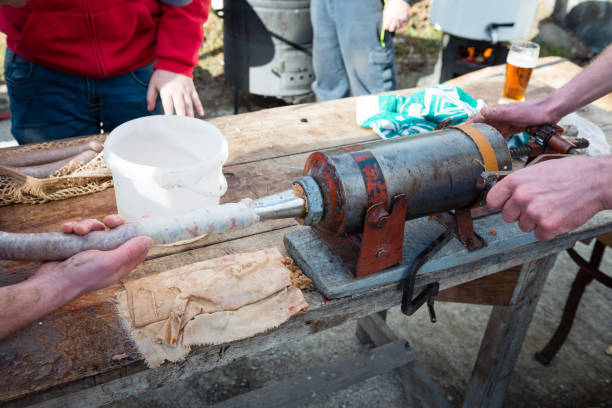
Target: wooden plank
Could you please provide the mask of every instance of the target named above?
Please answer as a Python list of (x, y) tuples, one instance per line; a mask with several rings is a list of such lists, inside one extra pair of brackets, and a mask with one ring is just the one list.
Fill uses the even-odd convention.
[[(42, 205), (29, 205), (23, 204), (4, 207), (0, 207), (0, 230), (8, 232), (35, 232), (58, 231), (61, 224), (67, 220), (80, 219), (87, 217), (100, 218), (110, 213), (116, 213), (116, 208), (113, 188), (102, 192), (74, 198), (46, 203)], [(228, 191), (221, 199), (221, 203), (238, 201), (243, 198), (256, 198), (291, 188), (290, 182), (294, 178), (301, 175), (303, 166), (308, 154), (306, 153), (271, 159), (258, 162), (225, 167), (224, 171), (228, 184)], [(157, 254), (165, 254), (172, 249), (158, 250)], [(197, 244), (211, 243), (202, 241)]]
[[(359, 319), (357, 323), (356, 328), (355, 334), (358, 340), (361, 344), (375, 344), (368, 333), (365, 332), (361, 327), (359, 323), (362, 319)], [(376, 313), (383, 321), (386, 321), (387, 315), (387, 310)]]
[(504, 306), (509, 304), (521, 270), (522, 266), (519, 265), (500, 272), (441, 291), (436, 297), (436, 301), (450, 302), (471, 304)]
[[(110, 361), (100, 367), (91, 365), (92, 354), (97, 354), (98, 350), (88, 348), (96, 342), (85, 334), (78, 348), (66, 341), (66, 349), (57, 349), (51, 343), (44, 347), (35, 340), (44, 332), (44, 326), (33, 325), (21, 334), (16, 342), (21, 341), (29, 345), (24, 352), (16, 356), (32, 375), (8, 376), (0, 378), (1, 399), (6, 400), (62, 384), (66, 384), (36, 397), (46, 399), (91, 386), (93, 381), (102, 384), (93, 389), (64, 397), (69, 401), (89, 401), (93, 405), (108, 403), (145, 391), (151, 387), (156, 388), (223, 365), (236, 358), (268, 349), (282, 343), (340, 324), (349, 319), (362, 317), (400, 303), (401, 295), (395, 284), (364, 292), (358, 296), (337, 299), (327, 302), (315, 291), (306, 294), (310, 307), (307, 314), (292, 319), (274, 331), (239, 342), (229, 344), (231, 351), (223, 351), (227, 345), (196, 349), (185, 362), (178, 364), (168, 364), (158, 369), (137, 373), (125, 378), (113, 379), (122, 366), (129, 370), (136, 371), (143, 369), (141, 356), (131, 361)], [(591, 224), (580, 231), (546, 243), (537, 242), (524, 249), (498, 254), (489, 261), (466, 264), (457, 256), (458, 266), (418, 275), (416, 283), (417, 289), (433, 281), (439, 281), (442, 288), (454, 286), (506, 268), (557, 252), (572, 245), (575, 241), (587, 236), (600, 235), (605, 230), (612, 231), (612, 221), (608, 218), (595, 217)], [(219, 256), (233, 251), (256, 250), (266, 246), (279, 245), (285, 230), (279, 230), (234, 241), (226, 242), (176, 255), (149, 260), (137, 270), (137, 274), (150, 273), (168, 269), (181, 262), (183, 257), (194, 262)], [(56, 371), (51, 375), (45, 375), (45, 368), (38, 361), (55, 361)], [(15, 345), (0, 343), (0, 354), (7, 355)], [(7, 372), (7, 364), (16, 364), (20, 361), (10, 362), (0, 359), (0, 371)], [(93, 310), (81, 318), (94, 321), (98, 318)], [(71, 364), (87, 367), (86, 371), (74, 372), (71, 368)], [(117, 336), (110, 327), (106, 336)], [(112, 356), (120, 352), (110, 349), (107, 353)], [(203, 352), (207, 357), (199, 357)], [(85, 379), (92, 376), (95, 380)], [(141, 268), (149, 269), (143, 272)]]
[[(465, 269), (474, 266), (500, 266), (494, 272), (520, 264), (519, 258), (536, 259), (543, 256), (544, 251), (551, 250), (555, 247), (567, 248), (582, 236), (606, 232), (612, 225), (605, 225), (612, 222), (612, 211), (605, 211), (600, 213), (581, 228), (547, 243), (537, 241), (532, 233), (527, 234), (520, 231), (516, 223), (504, 223), (500, 213), (475, 221), (475, 230), (486, 243), (484, 248), (470, 252), (455, 239), (451, 240), (445, 247), (419, 270), (418, 276), (426, 281), (429, 274), (458, 274), (457, 268)], [(301, 228), (286, 234), (284, 241), (287, 249), (298, 265), (313, 281), (319, 291), (325, 296), (330, 299), (358, 294), (375, 287), (398, 282), (406, 276), (411, 262), (440, 232), (442, 227), (436, 222), (423, 218), (406, 222), (404, 250), (402, 262), (398, 265), (372, 275), (357, 279), (344, 267), (338, 257), (320, 240), (315, 232), (307, 228)], [(490, 230), (495, 230), (496, 234), (491, 234)]]
[[(434, 380), (416, 359), (406, 364), (393, 370), (399, 378), (403, 389), (404, 396), (410, 407), (450, 407), (452, 406)], [(398, 337), (379, 314), (373, 314), (358, 320), (358, 326), (370, 339), (373, 344), (378, 347), (391, 342), (397, 341)]]
[[(238, 115), (215, 118), (210, 122), (220, 129), (227, 139), (229, 148), (228, 164), (246, 163), (271, 158), (333, 147), (343, 144), (357, 143), (378, 138), (370, 129), (361, 128), (355, 121), (355, 97), (330, 101), (308, 104), (287, 106)], [(393, 91), (394, 94), (407, 96), (420, 90), (415, 88)]]
[[(63, 222), (87, 217), (102, 219), (106, 214), (116, 213), (114, 191), (110, 189), (103, 192), (81, 197), (47, 203), (43, 205), (17, 205), (0, 208), (0, 230), (10, 232), (33, 232), (58, 231)], [(256, 198), (290, 188), (290, 180), (302, 174), (301, 167), (308, 154), (300, 154), (234, 166), (229, 166), (225, 171), (229, 187), (228, 193), (222, 198), (222, 202), (232, 202), (247, 197)], [(151, 250), (148, 257), (152, 258), (185, 251), (189, 249), (210, 245), (297, 224), (293, 219), (267, 221), (248, 228), (210, 235), (198, 241), (179, 246), (156, 247)], [(0, 271), (0, 283), (5, 282), (15, 283), (28, 277), (35, 266), (29, 267), (30, 273), (12, 274), (8, 277)], [(0, 268), (11, 270), (19, 267), (23, 273), (28, 268), (21, 262), (0, 261)]]
[(232, 398), (213, 405), (217, 408), (231, 408), (235, 407), (250, 408), (267, 407), (271, 408), (290, 407), (297, 407), (367, 379), (384, 373), (415, 360), (414, 350), (410, 348), (404, 340), (397, 340), (366, 351), (352, 358), (332, 363), (323, 367), (311, 370), (297, 376)]
[[(228, 140), (229, 154), (227, 165), (245, 163), (287, 155), (334, 147), (340, 144), (348, 144), (377, 139), (372, 131), (358, 126), (355, 121), (355, 98), (345, 98), (337, 100), (317, 103), (288, 106), (235, 115), (230, 115), (213, 119), (209, 122), (218, 127)], [(546, 82), (553, 77), (558, 78), (564, 74), (571, 78), (580, 67), (556, 57), (541, 58), (539, 62), (540, 67), (535, 70), (528, 90), (533, 93), (538, 89), (537, 82), (546, 87), (556, 88), (563, 84), (559, 80)], [(483, 80), (496, 80), (503, 76), (505, 65), (486, 68), (460, 77), (447, 82), (463, 87), (470, 83), (474, 84), (471, 93), (474, 97), (485, 99), (483, 95), (490, 88), (496, 95), (494, 103), (498, 98), (502, 86), (492, 81), (483, 86)], [(392, 91), (396, 94), (407, 96), (420, 90), (415, 88)]]
[[(12, 399), (26, 394), (89, 377), (93, 379), (75, 385), (74, 389), (92, 386), (97, 381), (104, 382), (120, 377), (121, 368), (129, 366), (135, 370), (145, 369), (143, 358), (121, 327), (114, 302), (114, 294), (123, 287), (120, 283), (107, 288), (81, 296), (55, 312), (43, 318), (39, 324), (34, 324), (0, 342), (0, 355), (13, 356), (9, 359), (0, 359), (0, 372), (7, 374), (0, 377), (0, 401)], [(202, 248), (195, 252), (183, 255), (179, 254), (146, 261), (127, 278), (135, 279), (182, 265), (238, 252), (254, 251), (277, 244), (281, 249), (283, 231), (273, 231), (244, 239), (222, 243)], [(93, 376), (100, 376), (96, 381)]]
[(395, 341), (399, 338), (386, 322), (386, 316), (382, 317), (380, 313), (375, 313), (360, 319), (357, 322), (357, 329), (366, 336), (364, 344), (372, 344), (377, 347), (390, 342)]
[(547, 276), (555, 261), (556, 255), (539, 259), (523, 266), (518, 283), (508, 306), (495, 306), (491, 313), (488, 325), (483, 338), (471, 379), (464, 401), (464, 407), (501, 407), (514, 365), (517, 359)]
[[(134, 373), (126, 377), (121, 377), (103, 382), (98, 382), (99, 375), (89, 379), (81, 377), (79, 381), (55, 389), (6, 404), (9, 408), (34, 404), (47, 407), (83, 406), (94, 407), (119, 401), (123, 399), (146, 391), (189, 378), (194, 375), (225, 365), (236, 359), (275, 347), (285, 342), (301, 338), (341, 324), (349, 320), (362, 317), (378, 310), (385, 310), (399, 302), (399, 292), (385, 287), (355, 299), (349, 298), (328, 302), (315, 292), (309, 292), (305, 294), (309, 304), (309, 311), (305, 314), (296, 316), (274, 330), (243, 340), (216, 346), (195, 347), (187, 360), (179, 363), (167, 363), (158, 368)], [(8, 386), (13, 378), (3, 379), (2, 387)], [(125, 366), (130, 370), (130, 365)]]

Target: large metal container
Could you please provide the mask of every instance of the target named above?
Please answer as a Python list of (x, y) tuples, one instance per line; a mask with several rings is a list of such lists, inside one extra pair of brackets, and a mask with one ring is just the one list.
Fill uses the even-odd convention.
[(430, 21), (439, 29), (447, 33), (460, 37), (476, 40), (483, 40), (495, 42), (500, 41), (509, 41), (528, 37), (533, 24), (538, 2), (534, 0), (493, 1), (489, 0), (432, 0), (430, 6)]
[[(372, 170), (379, 166), (381, 175), (368, 172), (381, 187), (385, 185), (387, 198), (386, 207), (390, 209), (393, 197), (399, 194), (406, 194), (408, 198), (407, 220), (473, 204), (481, 194), (475, 183), (484, 170), (482, 157), (475, 143), (463, 132), (452, 127), (438, 131), (360, 144), (311, 154), (305, 165), (304, 174), (313, 177), (320, 188), (324, 204), (323, 218), (319, 226), (331, 236), (361, 231), (369, 202), (369, 197), (364, 180), (364, 163)], [(511, 170), (512, 162), (507, 145), (501, 134), (491, 126), (479, 123), (474, 125), (489, 142), (494, 152), (500, 170)], [(356, 156), (365, 152), (371, 154), (378, 165), (367, 162), (357, 163)]]
[(286, 97), (298, 96), (310, 93), (314, 75), (312, 67), (312, 27), (310, 21), (310, 0), (226, 0), (224, 7), (224, 33), (225, 75), (228, 82), (236, 88), (255, 94), (267, 96)]

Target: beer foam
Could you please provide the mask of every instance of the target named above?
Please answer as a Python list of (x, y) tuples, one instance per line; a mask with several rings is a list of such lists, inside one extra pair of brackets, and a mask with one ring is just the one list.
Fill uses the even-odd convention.
[(515, 53), (511, 51), (508, 55), (507, 62), (517, 67), (526, 68), (534, 68), (537, 64), (537, 56), (531, 55), (527, 55), (520, 53)]

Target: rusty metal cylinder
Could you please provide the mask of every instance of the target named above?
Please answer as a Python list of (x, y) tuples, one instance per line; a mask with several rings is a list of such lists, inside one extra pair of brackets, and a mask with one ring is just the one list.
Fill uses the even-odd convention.
[[(476, 144), (466, 133), (454, 128), (446, 129), (415, 135), (371, 142), (310, 154), (304, 169), (304, 175), (313, 177), (320, 188), (324, 203), (323, 218), (317, 227), (331, 236), (362, 231), (366, 210), (376, 202), (385, 202), (389, 212), (394, 195), (407, 194), (408, 204), (406, 219), (410, 219), (472, 205), (482, 193), (476, 186), (477, 179), (484, 170), (484, 160)], [(511, 171), (512, 163), (510, 153), (504, 138), (495, 128), (485, 124), (473, 124), (488, 141), (493, 150), (500, 171)]]

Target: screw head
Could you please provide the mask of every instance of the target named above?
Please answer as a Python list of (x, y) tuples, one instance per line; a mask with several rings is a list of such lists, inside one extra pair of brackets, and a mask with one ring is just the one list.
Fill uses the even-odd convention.
[(388, 253), (386, 249), (385, 248), (381, 248), (377, 250), (376, 255), (377, 258), (382, 258), (386, 256), (387, 256)]

